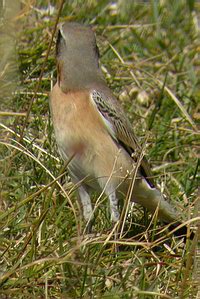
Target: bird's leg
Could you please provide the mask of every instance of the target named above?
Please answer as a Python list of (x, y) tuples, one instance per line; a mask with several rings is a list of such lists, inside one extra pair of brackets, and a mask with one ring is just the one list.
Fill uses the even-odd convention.
[[(110, 192), (109, 193), (107, 189), (105, 192), (108, 195), (109, 199), (110, 205), (111, 221), (115, 224), (113, 230), (114, 230), (113, 232), (114, 240), (116, 241), (118, 237), (118, 228), (117, 230), (118, 224), (116, 227), (116, 223), (119, 221), (120, 217), (120, 214), (118, 208), (118, 200), (116, 195), (116, 191), (111, 188), (112, 191)], [(117, 252), (118, 250), (117, 244), (114, 243), (114, 251)]]
[(90, 197), (88, 193), (85, 188), (81, 185), (78, 189), (82, 206), (83, 210), (83, 214), (84, 218), (87, 222), (87, 226), (86, 230), (89, 232), (91, 232), (92, 225), (93, 211), (91, 202)]
[(119, 220), (120, 216), (120, 214), (118, 208), (118, 200), (116, 196), (116, 191), (112, 191), (112, 192), (108, 194), (110, 205), (111, 221), (113, 222), (117, 222)]

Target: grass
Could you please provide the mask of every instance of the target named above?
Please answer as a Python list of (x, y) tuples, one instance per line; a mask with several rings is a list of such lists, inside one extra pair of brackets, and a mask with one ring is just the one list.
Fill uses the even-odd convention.
[[(58, 10), (58, 4), (51, 0), (52, 10), (51, 14), (47, 9), (49, 1), (35, 1), (21, 2), (21, 7), (13, 7), (15, 17), (8, 10), (2, 11), (0, 33), (1, 40), (0, 51), (2, 58), (0, 74), (0, 204), (0, 298), (146, 298), (197, 298), (199, 279), (198, 268), (193, 266), (192, 259), (196, 252), (196, 265), (199, 265), (198, 254), (198, 237), (184, 246), (183, 242), (167, 233), (166, 227), (161, 223), (151, 223), (151, 216), (138, 206), (134, 207), (126, 222), (127, 233), (114, 242), (107, 204), (101, 204), (95, 215), (94, 233), (90, 235), (83, 234), (84, 226), (76, 194), (69, 180), (64, 189), (57, 179), (63, 173), (63, 164), (58, 154), (49, 113), (48, 94), (56, 79), (55, 60), (55, 43), (51, 48), (39, 85), (37, 85), (51, 38)], [(59, 20), (74, 20), (94, 25), (101, 54), (101, 65), (107, 81), (126, 111), (142, 144), (146, 144), (145, 150), (154, 170), (157, 181), (164, 193), (169, 194), (172, 201), (184, 215), (186, 220), (199, 215), (198, 198), (198, 160), (199, 134), (198, 130), (200, 97), (199, 86), (200, 69), (199, 64), (199, 54), (200, 50), (199, 31), (200, 4), (196, 1), (94, 1), (66, 1)], [(100, 194), (93, 194), (94, 203)], [(19, 137), (24, 126), (23, 139)], [(25, 114), (31, 108), (29, 117)], [(12, 52), (15, 45), (16, 53)]]

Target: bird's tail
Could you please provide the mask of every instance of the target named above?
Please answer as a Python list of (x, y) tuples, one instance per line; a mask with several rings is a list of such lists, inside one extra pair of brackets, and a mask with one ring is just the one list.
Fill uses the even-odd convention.
[(135, 202), (140, 204), (144, 207), (148, 209), (151, 213), (157, 213), (159, 219), (167, 223), (170, 223), (176, 221), (180, 218), (180, 216), (176, 210), (164, 197), (158, 189), (152, 187), (147, 183), (145, 179), (136, 179), (133, 190), (133, 194), (132, 199)]
[[(145, 179), (140, 179), (138, 180), (136, 179), (133, 190), (133, 194), (132, 199), (135, 202), (140, 204), (144, 207), (148, 209), (152, 214), (157, 213), (158, 218), (167, 224), (170, 224), (170, 229), (174, 229), (179, 226), (182, 222), (181, 216), (175, 208), (167, 201), (159, 190), (150, 186), (149, 185), (146, 181)], [(179, 236), (186, 236), (187, 232), (187, 226), (182, 226), (182, 227), (174, 231), (174, 235)], [(193, 239), (195, 233), (191, 233), (189, 238)]]

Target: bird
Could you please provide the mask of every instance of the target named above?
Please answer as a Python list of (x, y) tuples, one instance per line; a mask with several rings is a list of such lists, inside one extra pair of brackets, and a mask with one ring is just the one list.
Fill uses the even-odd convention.
[(78, 191), (82, 206), (84, 219), (89, 222), (94, 216), (91, 200), (92, 190), (106, 195), (109, 200), (111, 222), (116, 223), (120, 220), (119, 198), (125, 198), (131, 182), (131, 178), (135, 175), (134, 183), (131, 197), (131, 201), (141, 205), (149, 210), (152, 214), (157, 211), (158, 218), (165, 223), (178, 225), (182, 223), (181, 217), (175, 206), (165, 198), (154, 181), (151, 169), (146, 157), (142, 154), (142, 148), (134, 132), (133, 127), (118, 100), (106, 83), (100, 65), (100, 57), (95, 34), (91, 26), (73, 22), (59, 23), (56, 48), (57, 81), (50, 94), (50, 108), (57, 146), (63, 160), (67, 161), (72, 157), (68, 167), (72, 182), (78, 186)]

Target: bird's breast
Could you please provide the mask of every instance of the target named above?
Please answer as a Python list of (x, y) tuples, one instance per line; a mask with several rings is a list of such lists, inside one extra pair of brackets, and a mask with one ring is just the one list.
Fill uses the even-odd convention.
[(63, 154), (61, 155), (65, 160), (71, 156), (75, 155), (80, 158), (84, 153), (87, 147), (87, 142), (84, 140), (83, 127), (81, 129), (81, 121), (83, 126), (84, 115), (87, 109), (81, 111), (83, 113), (80, 113), (80, 107), (76, 97), (72, 93), (68, 94), (63, 93), (57, 85), (55, 85), (52, 91), (50, 99), (51, 106), (51, 110), (55, 135), (58, 146)]
[(63, 159), (66, 160), (74, 156), (70, 164), (73, 172), (79, 173), (96, 177), (109, 177), (115, 165), (117, 176), (125, 176), (128, 170), (132, 169), (131, 159), (127, 153), (116, 143), (110, 135), (96, 107), (91, 102), (89, 92), (86, 91), (73, 93), (63, 93), (60, 89), (58, 85), (55, 85), (52, 91), (50, 101), (51, 110), (56, 139), (59, 149)]

